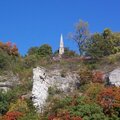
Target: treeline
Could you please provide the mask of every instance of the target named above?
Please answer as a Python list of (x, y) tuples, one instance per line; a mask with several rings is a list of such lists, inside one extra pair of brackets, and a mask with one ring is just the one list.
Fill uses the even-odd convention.
[(113, 54), (117, 54), (115, 53), (120, 52), (120, 33), (115, 33), (111, 31), (111, 30), (107, 28), (101, 33), (95, 33), (91, 35), (88, 27), (88, 23), (81, 20), (81, 21), (78, 22), (75, 27), (75, 31), (74, 32), (70, 34), (70, 38), (76, 42), (79, 50), (80, 55), (87, 56), (91, 56), (92, 58), (96, 58), (98, 59), (104, 56), (107, 56)]

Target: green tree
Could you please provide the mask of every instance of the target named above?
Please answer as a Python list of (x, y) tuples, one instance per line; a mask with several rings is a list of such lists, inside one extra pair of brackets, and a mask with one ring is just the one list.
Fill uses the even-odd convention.
[(110, 29), (105, 29), (102, 34), (96, 33), (93, 35), (92, 35), (90, 39), (86, 45), (87, 45), (87, 49), (85, 50), (87, 50), (87, 54), (92, 56), (94, 58), (99, 58), (105, 56), (109, 56), (107, 55), (113, 54), (119, 51), (119, 43), (120, 43), (117, 37), (112, 33)]
[(80, 55), (83, 55), (84, 53), (85, 45), (87, 40), (89, 36), (88, 23), (81, 20), (75, 25), (75, 32), (71, 34), (70, 33), (70, 38), (76, 42), (79, 50)]
[(51, 46), (47, 44), (43, 44), (43, 45), (39, 47), (37, 53), (40, 57), (45, 57), (53, 55), (52, 54), (52, 50)]
[(75, 51), (68, 49), (70, 48), (65, 47), (64, 50), (64, 56), (70, 57), (74, 57), (78, 55), (76, 54)]
[(0, 50), (0, 69), (4, 69), (9, 68), (10, 63), (9, 65), (9, 63), (11, 58), (7, 53), (2, 50)]
[(37, 54), (38, 48), (39, 47), (32, 47), (28, 50), (27, 54), (28, 52), (28, 55), (33, 55)]

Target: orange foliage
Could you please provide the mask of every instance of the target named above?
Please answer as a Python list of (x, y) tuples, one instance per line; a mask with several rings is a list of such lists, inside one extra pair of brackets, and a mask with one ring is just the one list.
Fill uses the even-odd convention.
[(22, 113), (17, 111), (12, 111), (14, 112), (7, 112), (5, 116), (4, 117), (3, 116), (4, 120), (16, 120), (23, 115)]
[(99, 104), (103, 107), (105, 113), (110, 114), (111, 114), (111, 110), (116, 107), (120, 107), (120, 88), (114, 87), (107, 87), (109, 88), (104, 88), (102, 92), (98, 95), (98, 99), (97, 99)]
[(11, 42), (7, 42), (6, 45), (9, 49), (10, 48), (12, 47), (12, 43)]
[(65, 111), (58, 113), (60, 114), (54, 115), (50, 115), (48, 118), (48, 120), (83, 120), (81, 117), (77, 116), (71, 117), (69, 113), (67, 112), (63, 112)]
[(18, 54), (18, 49), (15, 44), (14, 44), (12, 48), (11, 49), (11, 54), (17, 56)]
[(103, 74), (104, 76), (103, 72), (99, 71), (97, 71), (93, 73), (93, 78), (92, 82), (95, 83), (103, 83)]
[(10, 55), (18, 56), (19, 55), (18, 50), (18, 49), (15, 44), (13, 46), (11, 42), (4, 43), (0, 42), (0, 48), (5, 51)]
[(82, 120), (82, 118), (80, 117), (72, 117), (72, 119), (70, 120)]

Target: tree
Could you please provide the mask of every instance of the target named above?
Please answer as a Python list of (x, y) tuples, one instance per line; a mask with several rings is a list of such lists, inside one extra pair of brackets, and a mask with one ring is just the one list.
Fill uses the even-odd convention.
[(40, 57), (45, 57), (53, 55), (52, 54), (52, 50), (51, 46), (47, 44), (43, 44), (43, 45), (39, 47), (37, 53)]
[(27, 54), (28, 52), (28, 56), (29, 55), (37, 54), (38, 47), (32, 47), (28, 50)]
[(94, 58), (98, 58), (103, 56), (103, 52), (105, 51), (102, 50), (104, 46), (105, 45), (101, 35), (99, 33), (95, 33), (95, 34), (91, 36), (90, 40), (87, 44), (87, 54), (93, 57)]
[[(65, 46), (64, 51), (63, 57), (74, 57), (78, 55), (75, 51), (71, 50), (67, 47), (66, 48)], [(59, 50), (57, 50), (54, 52), (54, 56), (58, 56), (59, 54)]]
[(120, 39), (118, 42), (118, 38), (112, 33), (110, 29), (106, 29), (102, 32), (104, 33), (98, 34), (100, 33), (96, 33), (92, 35), (89, 41), (87, 41), (88, 43), (86, 44), (87, 46), (86, 50), (88, 55), (92, 56), (94, 58), (99, 58), (105, 56), (109, 56), (107, 55), (113, 54), (117, 52), (118, 52), (120, 47), (119, 48)]
[(76, 24), (75, 28), (75, 32), (70, 35), (70, 38), (76, 42), (79, 50), (80, 55), (83, 55), (84, 53), (84, 52), (86, 41), (87, 40), (89, 36), (88, 23), (81, 20)]
[(70, 48), (65, 47), (64, 50), (64, 56), (69, 57), (75, 57), (77, 54), (76, 55), (75, 51), (68, 49)]

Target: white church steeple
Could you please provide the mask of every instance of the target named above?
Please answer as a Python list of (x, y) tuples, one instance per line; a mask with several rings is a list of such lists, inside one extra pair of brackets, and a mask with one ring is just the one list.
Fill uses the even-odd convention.
[(60, 55), (64, 54), (64, 48), (63, 37), (61, 33), (60, 43), (59, 54)]

